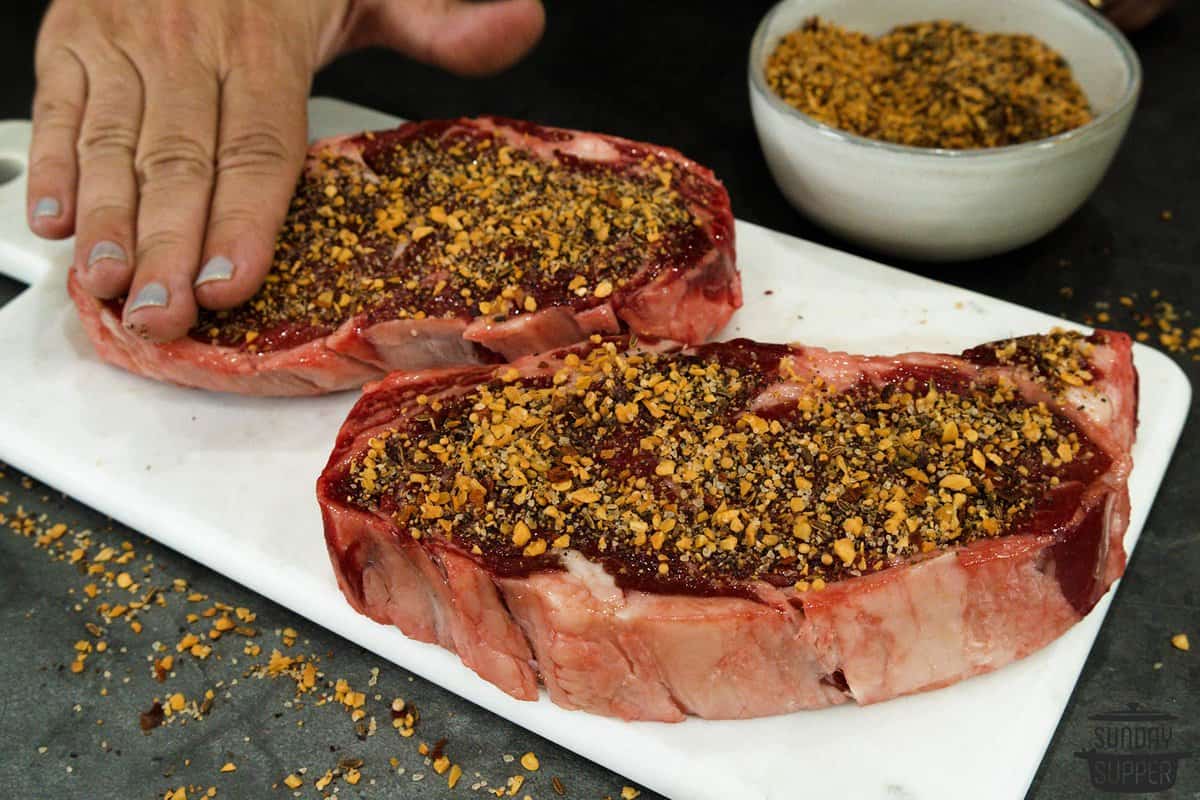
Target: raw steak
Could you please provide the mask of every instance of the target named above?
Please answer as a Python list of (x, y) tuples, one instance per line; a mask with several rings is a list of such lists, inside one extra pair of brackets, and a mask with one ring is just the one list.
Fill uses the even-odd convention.
[(415, 638), (448, 647), (476, 672), (516, 698), (536, 699), (539, 680), (558, 705), (630, 719), (745, 718), (855, 701), (866, 704), (946, 685), (999, 667), (1045, 646), (1083, 617), (1122, 573), (1137, 392), (1129, 337), (1104, 330), (1089, 336), (1058, 331), (981, 346), (957, 356), (925, 353), (872, 357), (740, 340), (679, 350), (601, 340), (503, 366), (395, 374), (368, 387), (344, 425), (317, 488), (330, 553), (341, 589), (356, 609)]
[(189, 386), (259, 395), (302, 395), (351, 388), (396, 369), (412, 370), (502, 361), (575, 343), (594, 333), (614, 334), (623, 330), (697, 344), (721, 328), (741, 302), (740, 280), (735, 267), (733, 219), (727, 193), (711, 172), (671, 149), (610, 137), (493, 118), (410, 123), (390, 131), (327, 139), (314, 144), (277, 244), (274, 266), (260, 294), (232, 312), (204, 312), (189, 336), (167, 344), (151, 344), (120, 324), (123, 299), (104, 302), (87, 295), (72, 273), (68, 285), (88, 334), (102, 358), (136, 373)]

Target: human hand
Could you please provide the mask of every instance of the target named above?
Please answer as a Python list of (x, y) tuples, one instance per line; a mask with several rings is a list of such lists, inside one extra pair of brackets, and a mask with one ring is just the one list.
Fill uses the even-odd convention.
[(222, 310), (242, 303), (257, 291), (270, 268), (275, 240), (303, 163), (307, 142), (306, 102), (314, 71), (346, 49), (369, 45), (390, 46), (412, 57), (467, 76), (501, 70), (523, 55), (539, 38), (545, 21), (540, 0), (231, 0), (56, 0), (47, 12), (38, 38), (27, 214), (32, 231), (46, 238), (76, 237), (74, 263), (81, 286), (101, 299), (126, 296), (123, 323), (155, 341), (181, 337), (195, 324), (199, 307)]

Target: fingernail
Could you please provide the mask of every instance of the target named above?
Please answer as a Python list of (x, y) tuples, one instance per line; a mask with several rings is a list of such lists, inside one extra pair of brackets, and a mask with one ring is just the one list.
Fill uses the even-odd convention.
[(157, 282), (152, 282), (144, 285), (132, 302), (126, 309), (125, 313), (129, 314), (147, 307), (166, 307), (168, 303), (168, 293), (165, 286)]
[(223, 256), (215, 256), (204, 265), (194, 282), (194, 286), (198, 287), (209, 282), (228, 280), (233, 276), (234, 266), (231, 260)]
[(34, 218), (50, 217), (58, 217), (61, 213), (61, 205), (57, 199), (50, 197), (43, 197), (38, 200), (34, 206), (33, 215)]
[(87, 266), (90, 267), (101, 261), (108, 260), (123, 263), (127, 260), (124, 249), (119, 245), (111, 241), (100, 241), (94, 245), (89, 254), (87, 261)]

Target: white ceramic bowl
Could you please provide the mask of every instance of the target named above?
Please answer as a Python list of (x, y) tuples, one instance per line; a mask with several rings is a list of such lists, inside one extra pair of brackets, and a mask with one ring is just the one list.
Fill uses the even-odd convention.
[[(749, 76), (752, 113), (766, 160), (779, 187), (796, 208), (836, 234), (877, 251), (917, 259), (943, 261), (984, 257), (1021, 246), (1052, 230), (1081, 205), (1103, 176), (1128, 126), (1140, 90), (1141, 68), (1133, 48), (1117, 29), (1078, 0), (782, 0), (761, 21), (750, 49)], [(1094, 119), (1086, 125), (1051, 138), (1012, 146), (964, 151), (909, 147), (875, 141), (829, 127), (789, 106), (768, 87), (762, 68), (781, 37), (813, 16), (872, 35), (880, 35), (900, 24), (937, 19), (956, 20), (982, 32), (1029, 33), (1043, 40), (1067, 58), (1093, 109)]]

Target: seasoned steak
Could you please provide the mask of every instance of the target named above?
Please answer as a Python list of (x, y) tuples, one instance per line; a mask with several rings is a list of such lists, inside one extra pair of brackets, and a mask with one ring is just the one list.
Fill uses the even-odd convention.
[(1122, 572), (1137, 397), (1129, 337), (1104, 330), (1088, 336), (1060, 331), (985, 345), (956, 356), (925, 353), (872, 357), (740, 340), (677, 350), (602, 339), (508, 365), (393, 375), (369, 387), (349, 416), (317, 488), (328, 544), (341, 589), (355, 608), (416, 638), (449, 647), (482, 676), (517, 698), (536, 699), (539, 680), (558, 704), (631, 719), (736, 718), (774, 714), (847, 702), (869, 703), (948, 684), (996, 668), (1044, 646), (1084, 616)]
[(741, 302), (740, 280), (735, 267), (733, 218), (727, 193), (711, 172), (670, 149), (616, 138), (493, 118), (408, 123), (394, 130), (328, 139), (314, 144), (276, 246), (274, 265), (261, 291), (243, 306), (227, 311), (205, 311), (188, 337), (168, 344), (151, 344), (120, 325), (123, 298), (105, 302), (87, 295), (72, 274), (68, 285), (90, 338), (103, 358), (136, 373), (189, 386), (262, 395), (313, 394), (355, 387), (392, 371), (493, 363), (572, 344), (594, 333), (633, 333), (698, 344), (723, 326)]

